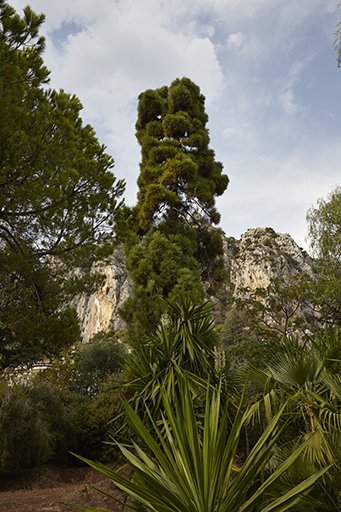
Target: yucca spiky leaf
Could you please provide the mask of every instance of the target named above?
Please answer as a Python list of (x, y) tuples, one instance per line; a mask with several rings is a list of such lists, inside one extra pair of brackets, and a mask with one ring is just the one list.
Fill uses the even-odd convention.
[(221, 403), (221, 389), (211, 392), (208, 385), (204, 421), (198, 419), (187, 380), (178, 376), (181, 393), (180, 398), (174, 405), (163, 390), (162, 397), (165, 414), (160, 427), (153, 423), (153, 428), (150, 432), (129, 404), (125, 404), (130, 423), (138, 437), (148, 449), (148, 453), (137, 444), (131, 449), (117, 443), (133, 471), (134, 481), (97, 463), (81, 459), (111, 478), (116, 485), (126, 494), (154, 512), (250, 512), (261, 506), (267, 512), (283, 512), (290, 509), (308, 492), (315, 482), (327, 470), (324, 469), (283, 493), (282, 488), (282, 496), (276, 494), (275, 483), (298, 457), (309, 443), (309, 439), (299, 447), (271, 474), (263, 482), (260, 477), (273, 453), (276, 442), (280, 434), (279, 421), (285, 406), (276, 414), (253, 449), (242, 467), (237, 471), (233, 471), (233, 463), (237, 448), (241, 430), (247, 414), (242, 412), (242, 400), (231, 428), (227, 430), (228, 403)]

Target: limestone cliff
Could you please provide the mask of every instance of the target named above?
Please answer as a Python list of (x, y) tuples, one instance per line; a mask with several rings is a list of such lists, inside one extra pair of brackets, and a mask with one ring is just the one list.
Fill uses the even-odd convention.
[(247, 287), (252, 290), (258, 287), (266, 287), (272, 278), (281, 277), (288, 282), (293, 275), (299, 273), (312, 277), (314, 277), (314, 273), (312, 268), (313, 260), (303, 249), (299, 247), (289, 234), (283, 234), (277, 233), (271, 228), (257, 228), (253, 229), (248, 229), (246, 233), (242, 235), (241, 240), (225, 239), (225, 255), (226, 267), (230, 275), (230, 281), (234, 287), (234, 294), (238, 293), (238, 288)]
[(75, 305), (80, 322), (81, 328), (81, 340), (86, 343), (97, 333), (102, 331), (106, 332), (110, 329), (117, 330), (125, 326), (118, 314), (118, 309), (132, 293), (132, 283), (125, 268), (123, 248), (118, 248), (110, 258), (108, 263), (102, 264), (97, 264), (92, 271), (103, 273), (106, 278), (103, 286), (93, 294), (89, 296), (83, 294), (75, 300)]
[[(271, 228), (256, 228), (247, 230), (238, 241), (232, 238), (224, 238), (224, 252), (225, 266), (229, 276), (229, 282), (228, 286), (232, 285), (234, 294), (238, 294), (238, 289), (246, 287), (253, 289), (267, 286), (272, 278), (280, 276), (287, 280), (298, 272), (310, 276), (314, 275), (312, 268), (313, 261), (306, 252), (297, 245), (290, 235), (277, 233)], [(132, 292), (132, 283), (125, 268), (123, 248), (117, 248), (110, 259), (109, 264), (98, 265), (94, 270), (106, 274), (106, 281), (102, 288), (89, 297), (82, 295), (75, 302), (81, 325), (81, 335), (82, 341), (87, 342), (94, 334), (111, 329), (119, 330), (124, 325), (118, 314), (118, 309)]]

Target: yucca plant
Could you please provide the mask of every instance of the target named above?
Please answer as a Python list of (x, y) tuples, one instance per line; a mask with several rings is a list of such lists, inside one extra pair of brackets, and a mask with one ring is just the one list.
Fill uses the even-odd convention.
[[(284, 512), (303, 503), (307, 494), (316, 481), (327, 469), (323, 469), (292, 488), (281, 489), (281, 495), (276, 494), (275, 487), (276, 482), (297, 458), (311, 440), (307, 440), (299, 447), (271, 473), (266, 470), (281, 432), (278, 426), (283, 407), (269, 424), (242, 466), (238, 468), (234, 466), (240, 434), (245, 418), (241, 405), (238, 410), (231, 429), (227, 429), (229, 410), (227, 402), (222, 405), (220, 389), (211, 392), (208, 385), (204, 418), (197, 417), (187, 380), (179, 377), (179, 385), (181, 389), (181, 397), (172, 407), (167, 393), (163, 390), (162, 397), (165, 413), (161, 427), (154, 422), (152, 432), (147, 428), (129, 404), (125, 404), (130, 423), (140, 441), (135, 443), (131, 449), (117, 443), (122, 453), (133, 470), (133, 478), (129, 479), (99, 464), (80, 457), (85, 462), (110, 478), (124, 494), (131, 498), (133, 508), (156, 512), (262, 512)], [(78, 506), (74, 508), (91, 512), (101, 512), (96, 509)]]
[(207, 379), (214, 385), (217, 380), (217, 373), (215, 367), (215, 354), (213, 349), (217, 341), (211, 313), (212, 305), (208, 302), (204, 302), (198, 305), (193, 302), (188, 294), (183, 293), (180, 302), (171, 301), (167, 300), (168, 314), (164, 317), (155, 331), (145, 335), (140, 344), (135, 346), (125, 364), (124, 383), (120, 385), (127, 390), (132, 396), (131, 402), (136, 412), (140, 413), (148, 421), (144, 404), (148, 403), (148, 409), (154, 419), (160, 418), (160, 413), (162, 409), (162, 390), (167, 393), (171, 404), (179, 397), (178, 374), (187, 375), (193, 394), (201, 389), (205, 395)]

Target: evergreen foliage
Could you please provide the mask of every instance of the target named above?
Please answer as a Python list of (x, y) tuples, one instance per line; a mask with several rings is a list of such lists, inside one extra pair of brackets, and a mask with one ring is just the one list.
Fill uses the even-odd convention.
[(133, 335), (136, 339), (144, 330), (143, 324), (155, 327), (164, 309), (160, 297), (172, 299), (178, 297), (181, 289), (191, 291), (195, 300), (202, 299), (204, 293), (201, 280), (208, 280), (214, 285), (221, 282), (224, 272), (222, 259), (223, 249), (221, 231), (211, 225), (219, 223), (220, 217), (215, 207), (215, 197), (223, 194), (228, 184), (228, 177), (222, 173), (222, 164), (215, 161), (213, 150), (208, 148), (209, 138), (206, 124), (208, 119), (204, 105), (205, 99), (197, 85), (187, 78), (175, 79), (170, 86), (146, 91), (139, 96), (136, 136), (141, 146), (142, 158), (140, 166), (138, 202), (134, 210), (126, 212), (125, 230), (129, 224), (135, 233), (126, 243), (127, 267), (135, 286), (133, 298), (128, 300), (121, 310), (122, 317), (135, 327)]
[(9, 384), (4, 381), (0, 381), (0, 473), (30, 467), (35, 467), (50, 461), (64, 465), (68, 458), (68, 450), (77, 448), (76, 435), (76, 427), (75, 423), (76, 413), (70, 393), (56, 389), (53, 385), (42, 382), (31, 383), (27, 382)]
[[(212, 305), (206, 301), (196, 305), (188, 294), (181, 294), (181, 302), (167, 301), (168, 309), (162, 320), (155, 330), (144, 335), (126, 360), (126, 366), (122, 386), (132, 396), (131, 401), (136, 411), (142, 414), (146, 412), (145, 406), (147, 402), (149, 411), (154, 420), (160, 417), (162, 410), (162, 393), (165, 389), (172, 404), (179, 396), (179, 375), (186, 374), (193, 388), (198, 393), (200, 386), (205, 388), (208, 378), (214, 385), (216, 378), (214, 348), (217, 342), (217, 338), (213, 325), (211, 313)], [(149, 420), (147, 415), (145, 422)]]
[(234, 374), (240, 371), (250, 364), (261, 365), (268, 355), (273, 346), (265, 340), (260, 340), (256, 333), (251, 329), (250, 320), (245, 310), (239, 309), (233, 306), (228, 312), (224, 323), (219, 330), (219, 348), (224, 352), (228, 362), (228, 374)]
[(121, 317), (128, 322), (130, 334), (130, 343), (139, 343), (142, 335), (156, 327), (166, 307), (166, 303), (161, 299), (168, 298), (173, 301), (180, 297), (181, 292), (190, 292), (193, 299), (199, 301), (203, 299), (204, 293), (197, 261), (194, 256), (195, 245), (195, 233), (187, 229), (187, 236), (182, 233), (166, 235), (153, 227), (139, 243), (137, 236), (136, 241), (127, 252), (126, 265), (134, 284), (133, 297), (128, 298), (120, 310)]
[(117, 340), (117, 335), (110, 330), (108, 334), (99, 333), (92, 338), (89, 343), (79, 343), (67, 352), (63, 354), (63, 357), (53, 360), (51, 365), (44, 370), (39, 372), (35, 379), (45, 382), (50, 382), (77, 395), (82, 395), (91, 397), (95, 397), (104, 388), (106, 381), (110, 378), (119, 378), (123, 371), (125, 359), (127, 355), (126, 345)]
[(45, 42), (38, 32), (45, 16), (35, 14), (29, 6), (25, 8), (22, 19), (4, 0), (0, 0), (0, 304), (0, 367), (39, 358), (59, 350), (61, 346), (68, 346), (78, 338), (77, 320), (73, 312), (64, 305), (68, 304), (72, 295), (81, 290), (79, 282), (74, 275), (77, 286), (68, 290), (67, 285), (73, 280), (69, 269), (91, 264), (93, 260), (106, 254), (108, 241), (112, 245), (113, 224), (120, 197), (124, 189), (124, 183), (116, 180), (112, 172), (113, 160), (98, 141), (92, 128), (83, 125), (80, 113), (82, 106), (78, 98), (64, 92), (46, 89), (49, 73), (42, 60)]
[[(285, 474), (295, 462), (302, 452), (311, 443), (311, 439), (305, 441), (274, 469), (269, 468), (275, 446), (281, 434), (278, 424), (281, 417), (281, 410), (274, 418), (265, 431), (241, 468), (237, 468), (234, 464), (239, 439), (246, 416), (242, 411), (242, 400), (230, 431), (226, 427), (229, 414), (228, 403), (222, 403), (220, 389), (210, 394), (209, 385), (207, 391), (204, 418), (198, 418), (189, 387), (185, 380), (180, 379), (181, 399), (171, 405), (167, 392), (163, 392), (163, 406), (166, 412), (159, 425), (154, 422), (152, 429), (147, 428), (129, 405), (125, 405), (130, 422), (138, 440), (131, 447), (117, 443), (123, 455), (134, 472), (134, 478), (127, 478), (118, 471), (114, 471), (102, 465), (80, 457), (85, 462), (110, 478), (131, 500), (129, 504), (136, 510), (174, 512), (249, 512), (253, 511), (276, 512), (296, 511), (308, 508), (314, 502), (307, 499), (307, 495), (319, 477), (326, 473), (324, 469), (299, 482), (296, 486), (284, 481)], [(79, 510), (101, 511), (87, 507), (76, 506)]]
[(218, 224), (220, 217), (215, 207), (215, 197), (223, 194), (228, 184), (228, 177), (222, 173), (222, 164), (214, 160), (214, 152), (208, 148), (209, 138), (206, 126), (208, 119), (204, 106), (205, 99), (197, 85), (187, 78), (173, 80), (171, 86), (155, 90), (148, 90), (139, 96), (138, 115), (136, 135), (142, 150), (142, 158), (140, 175), (138, 181), (139, 188), (137, 221), (139, 230), (145, 233), (150, 226), (166, 219), (171, 223), (180, 219), (187, 221), (192, 220), (196, 225), (198, 217), (193, 214), (198, 213), (210, 223)]
[(287, 425), (280, 445), (282, 452), (290, 452), (297, 444), (298, 440), (313, 438), (313, 442), (304, 450), (299, 464), (293, 467), (292, 478), (297, 480), (303, 475), (312, 474), (318, 469), (332, 463), (333, 465), (324, 478), (324, 482), (313, 491), (313, 495), (319, 500), (320, 506), (310, 510), (339, 510), (341, 501), (340, 455), (341, 399), (341, 383), (340, 379), (341, 363), (341, 340), (338, 329), (327, 329), (324, 333), (304, 342), (297, 337), (284, 338), (277, 348), (277, 353), (269, 355), (267, 363), (263, 369), (251, 367), (248, 373), (248, 379), (261, 387), (262, 393), (257, 395), (250, 410), (250, 416), (261, 418), (263, 425), (270, 421), (280, 408), (286, 403), (285, 414)]
[(299, 332), (303, 335), (308, 328), (313, 329), (316, 322), (315, 316), (318, 307), (316, 303), (317, 298), (314, 293), (316, 284), (314, 280), (302, 274), (296, 274), (287, 281), (282, 277), (271, 278), (269, 285), (265, 288), (260, 286), (254, 290), (243, 288), (239, 290), (239, 296), (233, 300), (236, 306), (240, 311), (244, 311), (248, 318), (251, 330), (254, 331), (261, 340), (281, 339), (282, 337)]
[(74, 364), (77, 375), (77, 380), (75, 384), (74, 391), (79, 394), (87, 394), (91, 396), (96, 396), (103, 386), (105, 382), (109, 377), (113, 376), (119, 377), (123, 370), (124, 366), (124, 360), (127, 355), (127, 350), (125, 346), (117, 340), (115, 336), (111, 337), (102, 333), (98, 333), (91, 341), (88, 345), (80, 344), (78, 351), (74, 356)]

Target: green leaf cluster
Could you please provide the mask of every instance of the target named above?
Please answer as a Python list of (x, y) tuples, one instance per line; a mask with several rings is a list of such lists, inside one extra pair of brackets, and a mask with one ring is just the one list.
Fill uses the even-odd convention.
[(214, 151), (208, 148), (209, 138), (206, 126), (208, 119), (204, 106), (205, 99), (197, 85), (187, 78), (175, 79), (169, 87), (146, 91), (139, 96), (138, 115), (136, 135), (142, 150), (142, 161), (140, 167), (137, 223), (141, 232), (146, 232), (150, 226), (165, 218), (189, 220), (197, 211), (211, 223), (218, 224), (220, 217), (214, 205), (216, 196), (222, 195), (228, 184), (228, 177), (222, 173), (223, 168), (221, 163), (214, 160)]
[(126, 236), (126, 265), (134, 284), (133, 298), (128, 299), (121, 310), (122, 317), (130, 324), (132, 337), (138, 338), (146, 325), (155, 328), (164, 310), (164, 304), (159, 298), (180, 298), (180, 291), (191, 291), (193, 300), (203, 299), (204, 291), (201, 280), (213, 289), (221, 284), (226, 274), (222, 260), (223, 250), (222, 231), (211, 225), (219, 223), (220, 217), (215, 207), (215, 197), (222, 195), (228, 184), (228, 177), (223, 174), (222, 164), (215, 161), (214, 153), (209, 147), (209, 138), (206, 126), (208, 119), (205, 109), (205, 99), (197, 85), (187, 78), (175, 79), (170, 86), (146, 91), (139, 96), (136, 136), (141, 146), (142, 158), (138, 183), (139, 189), (137, 206), (120, 216), (119, 231)]
[(9, 384), (2, 380), (0, 386), (0, 472), (6, 472), (31, 467), (35, 467), (50, 461), (64, 465), (68, 458), (68, 450), (76, 448), (76, 412), (73, 406), (71, 395), (66, 391), (60, 391), (54, 386), (44, 382), (29, 383), (24, 381)]
[[(208, 386), (204, 419), (198, 420), (187, 381), (181, 379), (181, 399), (172, 406), (167, 393), (163, 391), (163, 404), (165, 411), (161, 426), (154, 424), (151, 432), (128, 404), (125, 405), (130, 422), (140, 442), (135, 443), (131, 449), (118, 443), (120, 450), (134, 471), (134, 480), (130, 479), (101, 465), (79, 457), (85, 462), (111, 479), (132, 500), (131, 504), (139, 510), (189, 512), (251, 512), (259, 509), (265, 512), (284, 512), (291, 509), (296, 510), (299, 504), (304, 503), (306, 495), (318, 478), (325, 474), (325, 469), (300, 482), (294, 487), (277, 486), (285, 473), (309, 444), (309, 440), (300, 445), (296, 450), (273, 471), (267, 470), (267, 464), (272, 456), (275, 445), (281, 434), (278, 424), (282, 411), (278, 413), (266, 429), (242, 467), (238, 468), (233, 466), (241, 430), (245, 419), (240, 406), (229, 433), (226, 427), (228, 416), (228, 404), (222, 405), (219, 390), (211, 394)], [(89, 508), (75, 507), (82, 510), (95, 511)]]
[(337, 510), (340, 504), (341, 496), (340, 466), (341, 390), (340, 374), (341, 368), (341, 342), (338, 329), (328, 330), (321, 334), (304, 342), (297, 337), (284, 338), (282, 344), (278, 345), (276, 354), (269, 355), (265, 368), (251, 367), (248, 372), (248, 379), (263, 390), (250, 409), (250, 416), (254, 418), (258, 417), (263, 422), (269, 421), (286, 402), (285, 415), (288, 426), (280, 444), (282, 453), (291, 451), (299, 440), (314, 438), (302, 453), (300, 460), (293, 469), (292, 478), (297, 480), (301, 474), (307, 475), (333, 462), (333, 467), (325, 476), (322, 484), (314, 490), (313, 495), (324, 504), (319, 510)]
[(134, 340), (138, 341), (142, 334), (155, 328), (166, 308), (166, 303), (161, 299), (168, 298), (172, 300), (179, 298), (182, 292), (190, 292), (194, 301), (199, 301), (203, 299), (203, 288), (200, 277), (199, 266), (194, 254), (196, 245), (193, 231), (187, 229), (187, 236), (183, 233), (165, 234), (156, 229), (151, 229), (141, 241), (137, 240), (126, 252), (127, 256), (126, 265), (134, 284), (133, 297), (128, 298), (120, 309), (120, 316), (127, 321), (130, 334), (130, 342), (134, 344)]
[(208, 378), (214, 383), (216, 379), (214, 349), (217, 339), (212, 320), (211, 313), (212, 305), (206, 301), (196, 305), (188, 294), (183, 293), (180, 302), (166, 300), (167, 312), (156, 329), (141, 337), (126, 361), (126, 366), (123, 381), (123, 386), (132, 396), (131, 401), (134, 405), (135, 410), (144, 413), (146, 403), (150, 413), (154, 419), (160, 417), (163, 390), (167, 390), (168, 396), (172, 404), (179, 396), (179, 374), (186, 373), (189, 377), (192, 387), (198, 391), (199, 387), (205, 386)]
[(107, 253), (111, 249), (114, 223), (120, 197), (124, 190), (124, 182), (116, 179), (112, 172), (113, 160), (98, 141), (92, 128), (88, 125), (84, 126), (80, 114), (82, 105), (76, 96), (46, 88), (49, 74), (42, 60), (45, 42), (38, 32), (45, 16), (35, 14), (28, 5), (21, 18), (5, 1), (1, 0), (0, 5), (0, 366), (8, 363), (1, 360), (1, 353), (16, 344), (27, 348), (26, 339), (35, 347), (31, 357), (44, 356), (44, 346), (52, 345), (50, 331), (60, 331), (59, 336), (66, 346), (77, 339), (77, 323), (70, 312), (61, 312), (63, 304), (68, 302), (75, 291), (68, 283), (81, 280), (71, 275), (70, 268), (91, 266), (91, 262)]
[(319, 287), (322, 310), (321, 315), (326, 324), (341, 324), (341, 304), (340, 300), (341, 294), (341, 187), (337, 186), (329, 195), (327, 199), (321, 198), (317, 201), (317, 206), (309, 209), (307, 213), (307, 217), (309, 238), (311, 248), (317, 259), (316, 266), (319, 276)]
[(239, 296), (232, 300), (237, 309), (241, 311), (245, 311), (250, 323), (251, 329), (259, 336), (261, 340), (280, 339), (285, 336), (299, 332), (303, 335), (308, 329), (314, 330), (318, 324), (317, 309), (320, 302), (319, 291), (316, 287), (316, 282), (311, 278), (299, 273), (297, 273), (287, 281), (282, 277), (271, 278), (268, 287), (259, 287), (254, 290), (244, 288), (239, 291)]

